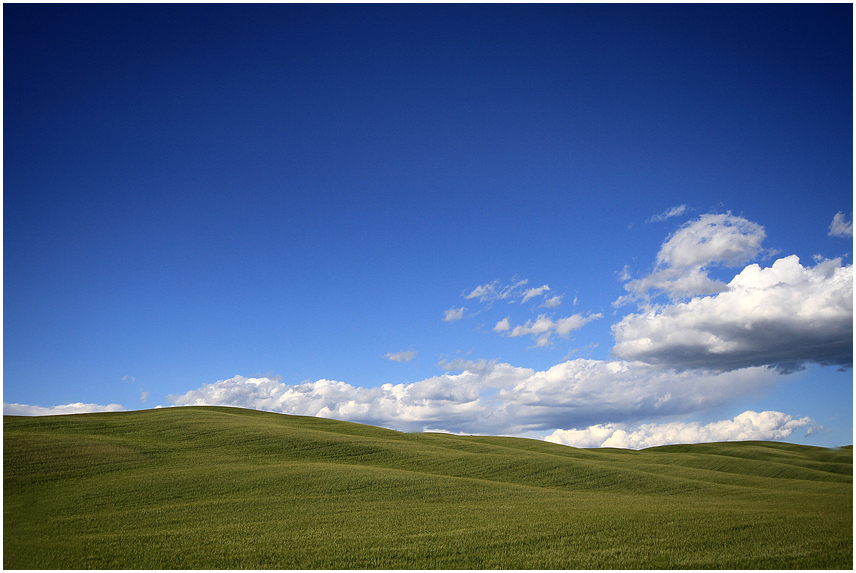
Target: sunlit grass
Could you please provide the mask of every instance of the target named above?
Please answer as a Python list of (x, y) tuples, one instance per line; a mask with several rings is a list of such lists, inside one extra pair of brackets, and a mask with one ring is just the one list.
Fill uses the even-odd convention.
[(235, 409), (202, 407), (38, 418), (4, 417), (4, 568), (428, 569), (717, 568), (852, 568), (852, 452), (764, 442), (672, 446), (641, 451), (576, 449), (533, 440), (404, 433), (343, 422)]

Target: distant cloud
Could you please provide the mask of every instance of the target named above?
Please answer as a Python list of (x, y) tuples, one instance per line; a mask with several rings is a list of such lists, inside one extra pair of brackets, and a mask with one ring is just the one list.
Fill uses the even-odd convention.
[(656, 261), (658, 265), (667, 265), (674, 268), (692, 268), (713, 264), (720, 264), (730, 267), (738, 266), (755, 258), (761, 251), (761, 243), (765, 237), (765, 232), (762, 226), (741, 217), (729, 214), (707, 214), (694, 221), (690, 221), (668, 238), (657, 255)]
[[(480, 303), (487, 303), (488, 308), (495, 301), (505, 300), (511, 302), (517, 302), (524, 303), (535, 297), (543, 295), (546, 292), (551, 290), (547, 284), (540, 287), (525, 289), (524, 288), (528, 283), (528, 279), (520, 279), (522, 280), (511, 279), (515, 282), (505, 285), (501, 285), (498, 280), (480, 285), (469, 292), (461, 295), (467, 300), (477, 299)], [(552, 298), (557, 298), (556, 305), (561, 300), (561, 296)]]
[(843, 237), (845, 238), (853, 236), (853, 230), (852, 221), (846, 221), (844, 213), (838, 212), (834, 217), (829, 229), (829, 236)]
[(510, 317), (507, 317), (498, 322), (493, 329), (493, 331), (500, 333), (510, 330)]
[(477, 360), (473, 360), (458, 358), (450, 362), (448, 362), (444, 359), (438, 362), (437, 366), (446, 371), (461, 371), (465, 370), (473, 372), (479, 372), (495, 365), (496, 361), (488, 361), (483, 359)]
[(168, 399), (175, 405), (227, 405), (293, 414), (332, 418), (377, 425), (407, 431), (423, 431), (430, 428), (453, 432), (500, 435), (526, 435), (531, 432), (588, 427), (595, 424), (626, 423), (661, 416), (685, 415), (699, 410), (718, 406), (772, 384), (778, 376), (774, 371), (763, 368), (749, 368), (731, 372), (687, 371), (681, 372), (639, 363), (578, 359), (560, 363), (545, 371), (516, 367), (503, 363), (457, 360), (451, 363), (441, 362), (441, 367), (450, 370), (465, 369), (461, 374), (445, 374), (406, 384), (387, 384), (374, 388), (359, 388), (343, 382), (327, 380), (292, 385), (268, 378), (245, 378), (238, 375)]
[(390, 353), (385, 355), (389, 360), (399, 362), (408, 362), (413, 359), (416, 355), (416, 351), (400, 351), (402, 352)]
[(477, 287), (467, 294), (461, 295), (468, 300), (476, 298), (481, 302), (490, 302), (518, 297), (523, 286), (528, 283), (528, 279), (522, 279), (510, 285), (500, 287), (498, 280)]
[[(596, 425), (580, 430), (558, 430), (544, 439), (548, 441), (575, 447), (609, 447), (637, 449), (673, 444), (687, 444), (709, 442), (755, 440), (781, 440), (787, 438), (794, 430), (811, 424), (812, 420), (808, 417), (796, 418), (780, 412), (770, 411), (759, 412), (747, 411), (732, 419), (705, 424), (677, 422), (658, 424), (644, 424), (634, 428), (621, 424)], [(810, 427), (806, 435), (811, 433)]]
[(523, 293), (523, 297), (521, 302), (524, 303), (533, 297), (541, 295), (543, 292), (551, 290), (548, 285), (544, 285), (541, 287), (528, 289)]
[[(512, 337), (532, 335), (537, 347), (550, 346), (553, 333), (565, 337), (570, 331), (578, 329), (588, 322), (602, 317), (602, 314), (593, 314), (586, 316), (579, 314), (553, 321), (553, 317), (542, 313), (534, 320), (530, 319), (523, 325), (512, 327), (510, 316), (498, 321), (492, 330), (497, 333)], [(525, 303), (537, 297), (544, 297), (543, 302), (537, 308), (557, 308), (565, 295), (555, 295), (548, 298), (546, 294), (552, 290), (547, 284), (537, 287), (525, 289), (528, 279), (514, 280), (509, 285), (500, 285), (499, 280), (483, 284), (462, 295), (466, 300), (477, 299), (486, 305), (481, 309), (476, 311), (475, 315), (490, 308), (495, 301), (506, 300), (510, 303), (514, 302)], [(454, 309), (446, 310), (447, 321), (457, 320), (464, 315)], [(578, 301), (574, 298), (574, 305)]]
[(742, 217), (734, 216), (730, 212), (723, 214), (707, 214), (685, 224), (665, 241), (657, 255), (653, 273), (641, 279), (631, 280), (626, 266), (619, 277), (628, 281), (623, 287), (631, 294), (620, 297), (612, 304), (617, 307), (632, 301), (647, 301), (653, 296), (663, 293), (674, 299), (690, 296), (714, 294), (725, 290), (726, 284), (709, 278), (708, 271), (713, 266), (737, 267), (750, 261), (762, 253), (761, 244), (766, 235), (763, 227)]
[(147, 391), (141, 391), (141, 397), (140, 395), (141, 402), (145, 403), (147, 401), (149, 394), (149, 392)]
[[(602, 318), (602, 314), (598, 313), (586, 316), (575, 314), (571, 316), (553, 321), (552, 317), (545, 314), (539, 315), (535, 321), (529, 320), (525, 324), (514, 327), (506, 336), (513, 337), (532, 335), (536, 342), (536, 346), (541, 347), (549, 345), (553, 333), (566, 338), (571, 331), (577, 330), (592, 320)], [(496, 325), (494, 331), (501, 332), (510, 329), (508, 317)]]
[(687, 206), (684, 204), (671, 208), (658, 215), (654, 215), (645, 222), (660, 222), (672, 217), (683, 215), (687, 210)]
[(124, 407), (118, 404), (101, 405), (95, 404), (86, 404), (78, 402), (49, 407), (33, 406), (15, 403), (3, 403), (3, 415), (33, 416), (52, 415), (86, 413), (124, 411)]
[(492, 283), (478, 286), (469, 293), (465, 295), (463, 295), (465, 299), (469, 300), (477, 297), (482, 302), (493, 299), (497, 296), (496, 289), (497, 280)]
[(562, 299), (564, 295), (557, 295), (545, 300), (541, 307), (550, 308), (557, 308), (561, 303)]
[(452, 308), (445, 311), (443, 320), (449, 322), (453, 322), (459, 320), (463, 317), (463, 312), (465, 309), (465, 307), (458, 308), (460, 309)]
[(613, 327), (616, 343), (612, 353), (614, 357), (679, 368), (704, 368), (722, 371), (762, 365), (776, 366), (782, 373), (800, 369), (805, 362), (852, 367), (853, 332), (853, 265), (841, 267), (841, 259), (824, 261), (813, 267), (803, 267), (796, 255), (777, 260), (769, 269), (755, 264), (749, 265), (715, 296), (695, 297), (688, 302), (670, 304), (625, 317)]

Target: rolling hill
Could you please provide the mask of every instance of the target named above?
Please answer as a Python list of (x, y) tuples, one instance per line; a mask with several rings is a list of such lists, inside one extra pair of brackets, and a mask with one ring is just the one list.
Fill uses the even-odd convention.
[(775, 442), (738, 442), (658, 447), (645, 450), (578, 449), (540, 441), (514, 438), (403, 433), (360, 424), (223, 407), (187, 407), (127, 412), (38, 417), (3, 416), (3, 568), (272, 569), (586, 569), (737, 568), (853, 569), (852, 447), (833, 450)]

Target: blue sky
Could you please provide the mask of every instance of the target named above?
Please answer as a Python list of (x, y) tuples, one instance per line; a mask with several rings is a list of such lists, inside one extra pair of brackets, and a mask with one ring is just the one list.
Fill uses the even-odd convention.
[(828, 446), (852, 444), (852, 220), (853, 204), (852, 5), (4, 5), (4, 413), (42, 414), (194, 404), (225, 404), (357, 421), (401, 429), (529, 436), (571, 445), (636, 447), (678, 441), (760, 438)]

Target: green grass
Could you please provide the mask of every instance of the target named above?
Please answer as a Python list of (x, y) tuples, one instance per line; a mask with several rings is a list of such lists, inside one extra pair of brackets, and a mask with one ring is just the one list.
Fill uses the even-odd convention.
[(358, 424), (221, 407), (191, 407), (130, 412), (41, 417), (4, 417), (3, 567), (14, 569), (183, 569), (602, 569), (853, 568), (852, 448), (827, 449), (772, 442), (748, 442), (657, 447), (642, 451), (571, 448), (534, 440), (403, 433)]

